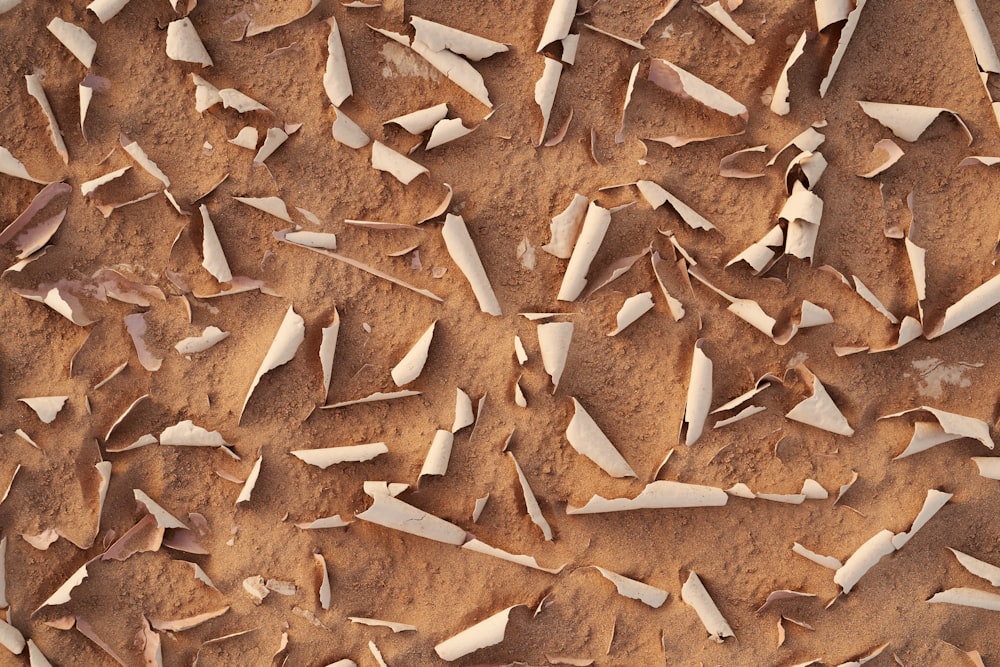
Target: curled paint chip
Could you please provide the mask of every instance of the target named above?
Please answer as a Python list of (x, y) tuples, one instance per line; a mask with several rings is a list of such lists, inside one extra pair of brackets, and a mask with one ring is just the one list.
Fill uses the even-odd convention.
[(82, 28), (66, 21), (56, 16), (48, 23), (47, 28), (85, 67), (90, 68), (97, 48), (97, 42)]
[(419, 175), (430, 172), (427, 168), (402, 155), (378, 141), (373, 141), (371, 164), (374, 169), (390, 173), (400, 182), (407, 185)]
[(574, 415), (566, 429), (566, 438), (575, 450), (588, 458), (613, 477), (636, 477), (635, 472), (579, 402), (573, 397)]
[(130, 0), (94, 0), (86, 7), (98, 17), (102, 24), (105, 23), (116, 15), (127, 5)]
[(883, 416), (879, 419), (898, 417), (914, 412), (926, 412), (932, 415), (938, 423), (915, 421), (913, 434), (906, 448), (895, 459), (903, 458), (926, 450), (937, 445), (963, 438), (970, 438), (976, 440), (989, 449), (993, 450), (995, 445), (990, 434), (989, 426), (985, 421), (926, 406), (911, 409)]
[(451, 662), (482, 648), (498, 644), (504, 640), (511, 610), (520, 605), (514, 605), (494, 614), (444, 641), (436, 645), (433, 649), (441, 659)]
[(332, 135), (336, 141), (349, 147), (355, 149), (359, 149), (367, 145), (371, 140), (364, 130), (341, 110), (335, 110), (336, 118), (332, 126)]
[(812, 395), (795, 406), (786, 416), (789, 419), (835, 433), (847, 436), (852, 436), (854, 431), (832, 399), (819, 379), (801, 363), (797, 368), (803, 379), (812, 389)]
[(442, 476), (446, 474), (450, 460), (454, 437), (453, 432), (443, 429), (438, 429), (435, 434), (418, 477), (418, 480), (426, 476)]
[(176, 446), (194, 446), (223, 447), (228, 444), (218, 431), (209, 431), (195, 424), (190, 420), (184, 420), (164, 430), (159, 437), (160, 444)]
[(28, 92), (37, 102), (48, 122), (49, 137), (64, 163), (68, 165), (69, 161), (69, 155), (57, 120), (42, 85), (42, 74), (36, 73), (25, 76)]
[(636, 510), (720, 506), (726, 505), (729, 497), (725, 491), (720, 488), (665, 480), (658, 480), (647, 485), (640, 494), (633, 498), (615, 498), (609, 499), (595, 494), (584, 506), (578, 507), (567, 505), (567, 514), (586, 514)]
[(323, 80), (324, 87), (328, 97), (335, 107), (339, 107), (353, 92), (344, 46), (336, 17), (332, 17), (328, 20), (330, 31), (327, 42), (328, 54)]
[(437, 123), (445, 118), (448, 112), (448, 107), (446, 103), (439, 104), (396, 117), (385, 122), (383, 125), (394, 124), (398, 125), (404, 129), (410, 134), (419, 135), (433, 128)]
[(909, 142), (915, 142), (938, 116), (942, 114), (948, 114), (956, 120), (966, 136), (970, 145), (973, 140), (971, 133), (957, 112), (945, 108), (863, 101), (858, 102), (864, 113), (892, 131), (898, 137)]
[(668, 592), (645, 583), (616, 573), (599, 566), (591, 566), (599, 572), (605, 578), (614, 584), (619, 594), (625, 597), (638, 600), (653, 608), (658, 608), (662, 606), (668, 597)]
[(173, 60), (200, 64), (204, 67), (213, 66), (213, 61), (191, 21), (187, 16), (171, 22), (167, 25), (166, 48), (166, 55)]
[(18, 399), (32, 409), (43, 423), (48, 424), (52, 422), (68, 400), (68, 396), (47, 396), (43, 397), (24, 398)]
[(611, 222), (611, 211), (591, 202), (587, 210), (580, 233), (565, 271), (557, 298), (561, 301), (575, 301), (580, 295), (587, 284), (586, 276), (593, 260), (596, 256)]
[(315, 449), (290, 451), (292, 455), (308, 464), (324, 469), (332, 465), (347, 462), (363, 462), (371, 460), (378, 456), (390, 452), (384, 442), (357, 445), (352, 445)]
[(32, 177), (28, 172), (24, 164), (14, 157), (7, 148), (0, 146), (0, 173), (36, 183), (44, 184), (48, 182)]
[(726, 638), (735, 636), (732, 629), (715, 604), (698, 575), (692, 571), (682, 588), (681, 593), (682, 600), (694, 609), (708, 633), (710, 638), (719, 643), (723, 642)]
[(432, 340), (437, 322), (435, 320), (424, 332), (404, 356), (391, 371), (392, 378), (397, 387), (401, 387), (410, 383), (417, 379), (423, 370)]
[(226, 332), (214, 326), (207, 326), (200, 335), (193, 337), (187, 337), (178, 342), (174, 347), (180, 354), (195, 354), (209, 349), (230, 336), (230, 332)]
[(460, 216), (448, 214), (442, 230), (442, 235), (449, 253), (468, 281), (479, 304), (481, 311), (494, 316), (502, 315), (500, 306), (471, 237), (464, 219)]
[(696, 343), (694, 349), (684, 418), (684, 422), (687, 426), (684, 442), (689, 446), (695, 444), (703, 432), (705, 422), (710, 410), (712, 395), (712, 381), (713, 363), (703, 351), (704, 339), (699, 339)]
[(295, 312), (293, 306), (289, 306), (268, 350), (252, 380), (249, 388), (240, 410), (239, 421), (241, 421), (247, 405), (262, 377), (272, 370), (291, 361), (305, 337), (305, 327), (303, 318)]
[(448, 50), (476, 61), (510, 50), (507, 45), (412, 15), (410, 22), (414, 26), (415, 35), (414, 39), (422, 42), (435, 51)]

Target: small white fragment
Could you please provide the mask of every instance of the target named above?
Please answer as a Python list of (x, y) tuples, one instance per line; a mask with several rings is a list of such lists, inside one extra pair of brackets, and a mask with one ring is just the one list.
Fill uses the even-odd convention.
[(514, 339), (514, 343), (515, 355), (518, 361), (519, 365), (524, 365), (528, 359), (527, 353), (519, 336), (515, 334)]
[(846, 23), (841, 30), (839, 40), (826, 75), (821, 82), (819, 87), (820, 97), (824, 97), (838, 69), (860, 20), (860, 16), (868, 0), (856, 0), (855, 8), (851, 11), (848, 3), (836, 3), (836, 7), (850, 10), (846, 16), (837, 15), (837, 20), (847, 19)]
[(9, 605), (6, 593), (6, 561), (7, 539), (6, 535), (0, 538), (0, 609), (6, 609)]
[(334, 516), (320, 518), (310, 522), (303, 522), (295, 524), (297, 528), (305, 530), (315, 530), (331, 528), (347, 527), (352, 522), (346, 522), (338, 515), (332, 515)]
[(900, 459), (926, 450), (934, 446), (962, 438), (968, 438), (976, 440), (989, 449), (995, 449), (988, 424), (982, 420), (953, 413), (927, 406), (920, 407), (884, 416), (879, 419), (902, 416), (911, 412), (922, 411), (928, 412), (937, 420), (937, 424), (930, 422), (915, 422), (913, 435), (905, 450), (894, 458)]
[(544, 369), (551, 379), (553, 384), (553, 394), (557, 388), (565, 367), (574, 330), (574, 324), (570, 322), (555, 322), (540, 324), (537, 329), (539, 347)]
[(298, 587), (292, 582), (274, 579), (268, 579), (265, 584), (268, 590), (282, 595), (289, 596), (295, 595)]
[(581, 194), (574, 194), (574, 198), (565, 210), (552, 218), (550, 225), (551, 240), (548, 244), (541, 246), (542, 250), (556, 257), (563, 259), (570, 259), (575, 245), (588, 210), (589, 200)]
[(487, 495), (483, 497), (476, 499), (472, 515), (472, 519), (475, 524), (479, 519), (484, 509), (489, 498), (488, 492)]
[(255, 575), (245, 578), (242, 584), (244, 590), (251, 598), (256, 605), (260, 605), (270, 592), (265, 585), (265, 581), (263, 577), (259, 575)]
[(897, 104), (863, 101), (858, 102), (864, 113), (892, 131), (894, 135), (908, 142), (915, 142), (939, 115), (943, 113), (951, 115), (960, 125), (970, 144), (973, 138), (968, 128), (957, 113), (949, 109), (914, 105)]
[(416, 631), (417, 627), (410, 624), (395, 622), (363, 617), (356, 617), (352, 616), (347, 618), (353, 623), (373, 627), (387, 627), (395, 633), (409, 631)]
[(909, 531), (897, 534), (892, 539), (892, 544), (895, 549), (900, 549), (953, 497), (953, 494), (947, 493), (934, 489), (930, 489), (927, 493), (925, 500), (920, 511), (914, 520)]
[(388, 667), (388, 666), (376, 644), (372, 641), (368, 641), (368, 646), (369, 650), (376, 662), (378, 667)]
[(723, 506), (727, 504), (729, 496), (724, 490), (714, 487), (663, 480), (657, 480), (647, 485), (640, 494), (633, 498), (616, 498), (608, 499), (596, 494), (582, 507), (567, 506), (567, 515), (586, 514), (653, 509)]
[(746, 45), (753, 45), (755, 42), (754, 38), (738, 25), (718, 0), (711, 4), (702, 6), (705, 11)]
[(808, 33), (804, 31), (798, 39), (783, 68), (773, 92), (770, 102), (770, 109), (775, 113), (779, 115), (787, 115), (790, 111), (791, 106), (788, 98), (790, 94), (790, 88), (788, 75), (789, 71), (802, 55), (804, 51), (806, 43), (809, 38)]
[(331, 409), (345, 407), (359, 404), (410, 397), (420, 395), (421, 391), (409, 390), (402, 390), (394, 392), (376, 392), (363, 398), (346, 401), (334, 404), (321, 406), (321, 409)]
[(523, 391), (520, 385), (520, 376), (516, 382), (515, 381), (514, 392), (515, 404), (522, 408), (527, 408), (527, 400)]
[(202, 77), (192, 73), (192, 80), (196, 87), (196, 111), (200, 113), (217, 104), (223, 103), (220, 90)]
[(472, 60), (477, 61), (510, 50), (507, 45), (416, 16), (412, 16), (410, 21), (414, 28), (415, 34), (414, 40), (421, 42), (428, 48), (436, 52), (447, 50)]
[(51, 662), (46, 657), (32, 639), (28, 639), (27, 644), (29, 656), (29, 667), (53, 667)]
[(540, 41), (536, 52), (541, 53), (544, 48), (554, 42), (564, 39), (568, 36), (577, 8), (578, 0), (553, 0)]
[(46, 181), (34, 178), (27, 171), (25, 166), (11, 154), (9, 150), (0, 145), (0, 173), (36, 183), (41, 184), (46, 184)]
[(534, 90), (534, 99), (541, 112), (542, 118), (542, 125), (536, 146), (541, 145), (544, 140), (560, 78), (564, 65), (558, 60), (551, 58), (545, 58), (545, 64), (541, 78), (536, 82)]
[(239, 113), (244, 113), (257, 110), (264, 111), (270, 111), (266, 106), (238, 90), (229, 88), (217, 90), (218, 101), (222, 103), (224, 108), (228, 109), (233, 108)]
[(125, 316), (124, 320), (126, 327), (135, 347), (140, 364), (147, 370), (151, 372), (157, 371), (161, 366), (163, 360), (152, 353), (146, 344), (144, 336), (147, 330), (147, 324), (142, 313), (134, 313), (129, 315)]
[(358, 519), (435, 541), (458, 546), (466, 542), (467, 534), (464, 529), (396, 498), (388, 490), (384, 492), (366, 487), (366, 492), (375, 500), (367, 510), (356, 515)]
[(0, 644), (14, 655), (20, 655), (23, 651), (26, 645), (24, 637), (17, 628), (0, 618)]

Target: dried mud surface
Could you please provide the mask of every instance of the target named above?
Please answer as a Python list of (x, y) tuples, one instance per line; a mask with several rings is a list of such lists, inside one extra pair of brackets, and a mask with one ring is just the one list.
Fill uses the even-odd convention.
[[(819, 265), (857, 276), (898, 316), (918, 314), (904, 242), (884, 236), (886, 224), (906, 217), (903, 201), (910, 191), (927, 261), (926, 322), (995, 273), (998, 171), (983, 166), (957, 168), (962, 157), (1000, 153), (1000, 135), (954, 4), (870, 0), (827, 97), (816, 95), (837, 35), (819, 34), (791, 73), (791, 115), (775, 116), (760, 98), (775, 83), (799, 33), (817, 28), (812, 2), (747, 0), (732, 16), (757, 39), (746, 47), (687, 0), (647, 29), (663, 2), (581, 2), (579, 55), (560, 82), (548, 135), (574, 114), (562, 144), (535, 148), (540, 120), (533, 93), (544, 62), (535, 51), (549, 2), (388, 2), (379, 9), (348, 9), (328, 0), (286, 27), (240, 41), (239, 11), (280, 18), (302, 13), (295, 3), (204, 0), (190, 15), (215, 63), (204, 69), (165, 57), (165, 25), (177, 17), (167, 2), (134, 1), (104, 25), (80, 2), (28, 2), (0, 17), (0, 141), (37, 177), (73, 185), (67, 216), (44, 257), (3, 278), (0, 290), (0, 489), (21, 465), (1, 512), (10, 620), (56, 664), (116, 664), (88, 638), (44, 624), (65, 614), (84, 619), (126, 664), (142, 664), (142, 618), (180, 618), (229, 605), (229, 612), (188, 631), (161, 635), (165, 665), (190, 665), (205, 640), (246, 630), (252, 632), (202, 648), (199, 665), (269, 664), (287, 631), (287, 664), (324, 665), (344, 657), (375, 666), (367, 644), (374, 640), (389, 666), (442, 664), (433, 646), (500, 609), (516, 604), (503, 642), (460, 659), (455, 664), (547, 663), (547, 656), (571, 656), (603, 665), (790, 665), (815, 659), (832, 666), (890, 644), (870, 665), (957, 665), (968, 659), (953, 645), (1000, 661), (1000, 638), (991, 612), (924, 602), (944, 587), (989, 587), (961, 568), (946, 546), (998, 564), (1000, 483), (980, 477), (969, 457), (989, 454), (969, 438), (894, 462), (910, 438), (913, 418), (877, 420), (883, 415), (926, 404), (995, 423), (1000, 372), (995, 349), (1000, 310), (992, 310), (937, 340), (918, 339), (897, 351), (837, 357), (833, 346), (888, 346), (896, 334), (884, 317)], [(550, 221), (578, 192), (608, 207), (638, 202), (616, 213), (589, 275), (650, 246), (670, 258), (669, 230), (718, 286), (786, 316), (806, 298), (831, 311), (836, 323), (804, 331), (781, 347), (728, 311), (724, 299), (672, 269), (667, 282), (688, 313), (673, 321), (646, 257), (613, 283), (571, 304), (555, 300), (566, 262), (540, 251), (530, 271), (516, 254), (519, 242), (548, 243)], [(719, 176), (719, 159), (743, 147), (769, 145), (758, 164), (812, 123), (823, 120), (828, 167), (815, 190), (825, 203), (813, 266), (791, 257), (760, 278), (725, 263), (778, 222), (787, 154), (760, 179), (738, 180)], [(407, 186), (370, 167), (370, 147), (352, 151), (330, 137), (335, 114), (321, 84), (331, 15), (340, 23), (355, 94), (341, 107), (371, 135), (405, 154), (418, 140), (383, 121), (443, 101), (474, 133), (411, 157), (431, 171)], [(821, 380), (856, 432), (849, 439), (783, 418), (809, 391), (793, 374), (758, 397), (764, 413), (703, 435), (691, 448), (678, 444), (694, 345), (700, 337), (714, 365), (713, 408), (803, 361)], [(338, 513), (347, 520), (370, 505), (365, 480), (410, 483), (402, 499), (462, 527), (488, 543), (565, 570), (555, 576), (357, 520), (346, 528), (301, 531), (295, 524)], [(412, 54), (365, 25), (405, 32), (404, 11), (510, 44), (510, 50), (477, 63), (496, 106), (494, 114)], [(568, 516), (567, 505), (640, 493), (671, 448), (676, 449), (658, 478), (729, 488), (740, 481), (761, 492), (794, 493), (811, 477), (834, 495), (797, 505), (733, 498), (723, 507)], [(203, 556), (163, 548), (121, 561), (96, 561), (68, 604), (32, 612), (72, 574), (136, 523), (136, 488), (178, 517), (200, 512), (207, 520)], [(746, 134), (674, 148), (640, 139), (659, 133), (736, 131), (738, 122), (640, 81), (619, 145), (615, 142), (629, 70), (649, 58), (667, 58), (727, 92), (750, 109)], [(85, 299), (97, 322), (84, 328), (12, 290), (89, 277), (109, 266), (169, 295), (147, 307)], [(909, 544), (874, 567), (852, 592), (825, 608), (838, 592), (830, 571), (791, 553), (793, 541), (843, 560), (875, 532), (907, 530), (930, 488), (955, 496)], [(455, 191), (449, 210), (464, 217), (503, 310), (503, 317), (484, 315), (441, 239), (439, 220), (396, 232), (350, 227), (345, 218), (414, 223), (434, 211), (448, 183)], [(946, 107), (959, 113), (976, 139), (971, 147), (951, 119), (942, 116), (885, 174), (863, 180), (874, 144), (892, 133), (861, 112), (857, 99)], [(184, 217), (161, 195), (102, 216), (79, 184), (133, 162), (118, 145), (120, 132), (137, 141), (168, 176)], [(318, 345), (335, 306), (341, 318), (329, 403), (395, 389), (388, 373), (432, 321), (439, 322), (416, 397), (324, 411)], [(337, 235), (339, 251), (443, 297), (442, 304), (272, 236), (289, 225), (232, 198), (275, 195), (285, 199), (297, 223)], [(219, 289), (201, 264), (198, 204), (207, 205), (234, 274), (262, 280), (279, 297), (254, 291), (209, 299), (183, 294), (168, 272), (196, 291)], [(571, 396), (579, 399), (638, 475), (615, 480), (568, 446)], [(99, 43), (92, 71), (109, 82), (94, 98), (82, 137), (77, 86), (87, 72), (44, 28), (54, 15), (85, 28)], [(447, 475), (415, 482), (436, 429), (451, 426), (456, 386), (484, 403), (475, 428), (457, 433)], [(538, 353), (536, 325), (517, 313), (558, 311), (576, 326), (565, 374), (554, 394)], [(293, 360), (264, 376), (239, 422), (246, 390), (290, 304), (305, 319), (306, 337)], [(212, 448), (149, 446), (115, 454), (108, 451), (185, 419), (222, 433), (241, 461)], [(713, 222), (722, 233), (692, 231), (669, 209), (652, 210), (632, 187), (599, 190), (642, 178), (658, 182)], [(737, 638), (713, 643), (679, 591), (690, 570), (699, 574)], [(191, 72), (262, 101), (274, 114), (195, 110)], [(289, 451), (378, 441), (388, 444), (388, 455), (320, 470), (289, 456)], [(303, 124), (262, 166), (253, 166), (253, 152), (227, 143), (244, 126), (267, 127)], [(52, 529), (83, 544), (96, 532), (97, 461), (114, 466), (97, 540), (88, 550), (60, 538), (42, 552), (20, 537)], [(589, 564), (605, 567), (670, 592), (658, 610), (621, 596)], [(44, 85), (71, 155), (64, 167), (23, 76), (44, 69)], [(42, 186), (0, 175), (0, 218), (5, 226), (26, 208)], [(505, 441), (509, 442), (555, 534), (547, 543), (528, 516)], [(131, 199), (160, 186), (137, 166), (98, 194), (98, 203)], [(146, 311), (148, 346), (164, 362), (156, 373), (141, 367), (122, 318)], [(656, 306), (623, 333), (608, 338), (625, 297), (651, 290)], [(242, 590), (243, 579), (256, 574), (297, 583), (295, 596), (272, 594), (257, 607)], [(172, 345), (212, 324), (232, 334), (212, 349), (185, 358)], [(69, 402), (52, 424), (44, 425), (18, 398), (67, 394)], [(250, 503), (234, 506), (241, 487), (216, 473), (245, 479), (260, 453), (263, 467)], [(314, 553), (325, 556), (334, 595), (329, 611), (319, 606)], [(349, 623), (349, 615), (413, 623), (419, 630), (401, 633)], [(817, 594), (754, 612), (778, 588)], [(143, 393), (150, 396), (106, 443), (107, 428)], [(980, 2), (986, 24), (1000, 37), (1000, 3)], [(644, 52), (584, 28), (585, 22), (643, 43)], [(200, 564), (219, 591), (207, 590), (178, 559)], [(813, 631), (786, 622), (787, 639), (776, 649), (779, 615), (809, 624)], [(514, 383), (520, 374), (529, 407), (514, 405)], [(522, 338), (530, 360), (518, 367), (513, 335)], [(859, 480), (836, 505), (833, 498), (854, 470)], [(320, 228), (303, 221), (292, 206), (315, 212)], [(13, 265), (17, 251), (0, 246), (0, 265)], [(476, 500), (491, 497), (477, 523), (470, 518)], [(292, 612), (293, 606), (315, 613), (325, 629)], [(126, 361), (129, 367), (98, 390), (93, 387)], [(20, 427), (40, 445), (36, 450), (13, 432)], [(0, 665), (26, 661), (0, 650)]]

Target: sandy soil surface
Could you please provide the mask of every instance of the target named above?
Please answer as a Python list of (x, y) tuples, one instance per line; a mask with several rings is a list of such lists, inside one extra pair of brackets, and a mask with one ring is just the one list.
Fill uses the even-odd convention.
[[(205, 68), (166, 57), (167, 24), (180, 17), (165, 0), (135, 0), (103, 25), (83, 2), (26, 2), (0, 16), (0, 141), (35, 178), (71, 185), (38, 219), (67, 211), (44, 256), (3, 277), (0, 292), (0, 491), (16, 476), (0, 509), (9, 621), (55, 665), (144, 664), (144, 625), (229, 609), (189, 630), (157, 632), (165, 665), (325, 665), (344, 658), (376, 666), (371, 641), (389, 666), (441, 664), (435, 645), (513, 604), (504, 641), (458, 659), (455, 664), (549, 663), (612, 665), (838, 665), (889, 644), (869, 665), (957, 665), (1000, 661), (995, 612), (925, 601), (943, 588), (992, 588), (962, 568), (946, 546), (998, 564), (1000, 482), (981, 477), (970, 458), (991, 453), (969, 437), (893, 462), (926, 412), (880, 421), (879, 416), (927, 405), (995, 424), (1000, 373), (995, 350), (1000, 311), (991, 310), (938, 339), (918, 338), (898, 350), (837, 356), (834, 347), (891, 347), (899, 329), (823, 265), (860, 279), (895, 317), (921, 318), (904, 239), (885, 235), (896, 226), (927, 252), (923, 328), (930, 332), (950, 305), (995, 274), (998, 171), (986, 166), (957, 167), (969, 155), (1000, 155), (1000, 134), (965, 31), (952, 2), (869, 1), (826, 97), (816, 93), (841, 35), (842, 21), (812, 37), (789, 74), (791, 114), (773, 114), (767, 103), (799, 35), (818, 27), (811, 1), (746, 0), (731, 17), (757, 40), (747, 46), (689, 0), (659, 19), (664, 0), (580, 2), (578, 58), (561, 75), (547, 138), (573, 116), (561, 144), (536, 147), (542, 120), (533, 93), (546, 61), (536, 50), (551, 5), (545, 0), (448, 3), (396, 0), (365, 10), (326, 0), (287, 26), (240, 40), (247, 22), (280, 23), (304, 14), (308, 2), (203, 1), (189, 15), (214, 64)], [(825, 202), (812, 262), (785, 256), (761, 277), (729, 261), (779, 223), (792, 148), (765, 169), (780, 147), (821, 120), (827, 168), (812, 190)], [(555, 300), (568, 262), (546, 253), (550, 222), (578, 193), (616, 211), (589, 271), (592, 280), (619, 260), (652, 248), (665, 258), (662, 281), (686, 312), (675, 322), (646, 255), (615, 281), (570, 303)], [(509, 44), (511, 49), (476, 62), (495, 106), (492, 112), (411, 51), (365, 25), (410, 34), (414, 15)], [(356, 519), (374, 501), (362, 489), (369, 479), (410, 484), (398, 498), (511, 553), (531, 555), (556, 575)], [(732, 496), (725, 506), (567, 515), (595, 495), (632, 498), (655, 479), (793, 495), (811, 478), (830, 495), (793, 504)], [(407, 185), (371, 167), (371, 145), (353, 150), (331, 138), (336, 112), (323, 88), (330, 16), (339, 23), (354, 93), (340, 108), (367, 133), (430, 170)], [(906, 546), (880, 560), (846, 596), (826, 568), (791, 552), (794, 542), (843, 562), (879, 530), (908, 531), (931, 488), (954, 495)], [(711, 407), (719, 407), (769, 373), (780, 379), (749, 402), (767, 409), (742, 421), (712, 429), (738, 409), (712, 415), (693, 446), (679, 441), (696, 342), (713, 363)], [(669, 235), (721, 291), (754, 301), (785, 327), (805, 299), (829, 311), (835, 322), (800, 332), (783, 346), (732, 313), (725, 299), (688, 275)], [(483, 312), (441, 237), (443, 215), (426, 222), (448, 191), (455, 190), (447, 212), (462, 215), (503, 311), (498, 318)], [(275, 239), (289, 223), (233, 199), (279, 196), (303, 229), (337, 234), (337, 252), (442, 297), (439, 302), (324, 255)], [(746, 123), (650, 84), (646, 70), (655, 58), (673, 62), (747, 106)], [(637, 476), (615, 479), (571, 447), (565, 435), (577, 398)], [(961, 115), (974, 141), (945, 113), (912, 143), (862, 113), (858, 100), (946, 107)], [(384, 121), (443, 102), (473, 133), (427, 152), (415, 136)], [(397, 389), (389, 373), (431, 323), (437, 321), (429, 355), (412, 397), (324, 410), (315, 408)], [(542, 365), (536, 328), (522, 312), (554, 312), (575, 326), (565, 370), (556, 392)], [(838, 435), (783, 416), (813, 392), (793, 369), (803, 363), (818, 377), (855, 434)], [(78, 86), (89, 71), (44, 28), (54, 16), (84, 28), (98, 43), (89, 81), (96, 89), (81, 133)], [(458, 387), (477, 405), (477, 423), (456, 432), (446, 475), (417, 479), (436, 431), (452, 427)], [(224, 289), (203, 266), (202, 204), (207, 208), (233, 275), (263, 281), (260, 290), (205, 298)], [(240, 417), (246, 393), (290, 306), (304, 320), (304, 339), (289, 362), (264, 375)], [(239, 461), (218, 447), (147, 446), (115, 452), (184, 420), (221, 434)], [(697, 573), (736, 637), (715, 643), (680, 591), (690, 572)], [(137, 488), (187, 526), (205, 554), (167, 547), (133, 496)], [(261, 101), (270, 111), (196, 110), (193, 74)], [(293, 451), (384, 441), (389, 452), (369, 461), (314, 467), (289, 454)], [(713, 223), (717, 231), (693, 230), (668, 206), (653, 208), (630, 182), (653, 180)], [(266, 130), (302, 124), (261, 166), (254, 151), (228, 143), (245, 126)], [(44, 186), (0, 174), (0, 221), (6, 227)], [(658, 608), (624, 597), (593, 566), (601, 566), (669, 593)], [(82, 327), (28, 295), (56, 286), (75, 294), (92, 323)], [(64, 165), (24, 77), (38, 70), (70, 157)], [(102, 268), (162, 291), (137, 305), (107, 297)], [(120, 144), (120, 133), (135, 141), (169, 178), (181, 214)], [(654, 307), (616, 337), (608, 336), (627, 297), (651, 291)], [(336, 308), (341, 320), (326, 401), (319, 346)], [(183, 355), (173, 345), (211, 325), (231, 335), (207, 351)], [(255, 575), (295, 583), (291, 596), (273, 592), (256, 606), (242, 584)], [(761, 178), (722, 178), (718, 162), (733, 151), (767, 144), (741, 161)], [(906, 153), (894, 166), (870, 179), (875, 142), (891, 138)], [(141, 364), (124, 318), (141, 312), (155, 373)], [(554, 539), (533, 524), (507, 445), (522, 468)], [(50, 425), (18, 398), (68, 396)], [(87, 576), (64, 604), (38, 607), (85, 564)], [(130, 165), (125, 175), (84, 198), (82, 183)], [(643, 138), (732, 134), (675, 148)], [(630, 71), (641, 65), (619, 144), (616, 140)], [(985, 25), (1000, 38), (1000, 3), (980, 1)], [(404, 633), (349, 622), (350, 616), (415, 625)], [(336, 514), (349, 526), (306, 531), (295, 525)], [(325, 559), (332, 599), (323, 609), (316, 553)], [(772, 590), (811, 592), (756, 612)], [(402, 222), (408, 229), (351, 227), (344, 219)], [(235, 503), (258, 459), (261, 472), (248, 502)], [(103, 511), (99, 510), (101, 460), (112, 463)], [(17, 263), (17, 243), (0, 246), (0, 266)], [(643, 50), (583, 27), (587, 24), (641, 43)], [(134, 554), (124, 560), (99, 558), (113, 544)], [(0, 649), (0, 664), (27, 664), (27, 657)], [(156, 194), (103, 215), (98, 207)], [(135, 399), (147, 395), (110, 435), (109, 429)], [(523, 368), (515, 357), (515, 334), (528, 352)], [(514, 402), (518, 377), (528, 406)], [(141, 521), (130, 543), (115, 542)], [(195, 577), (198, 564), (216, 590)], [(476, 500), (489, 496), (476, 522)]]

